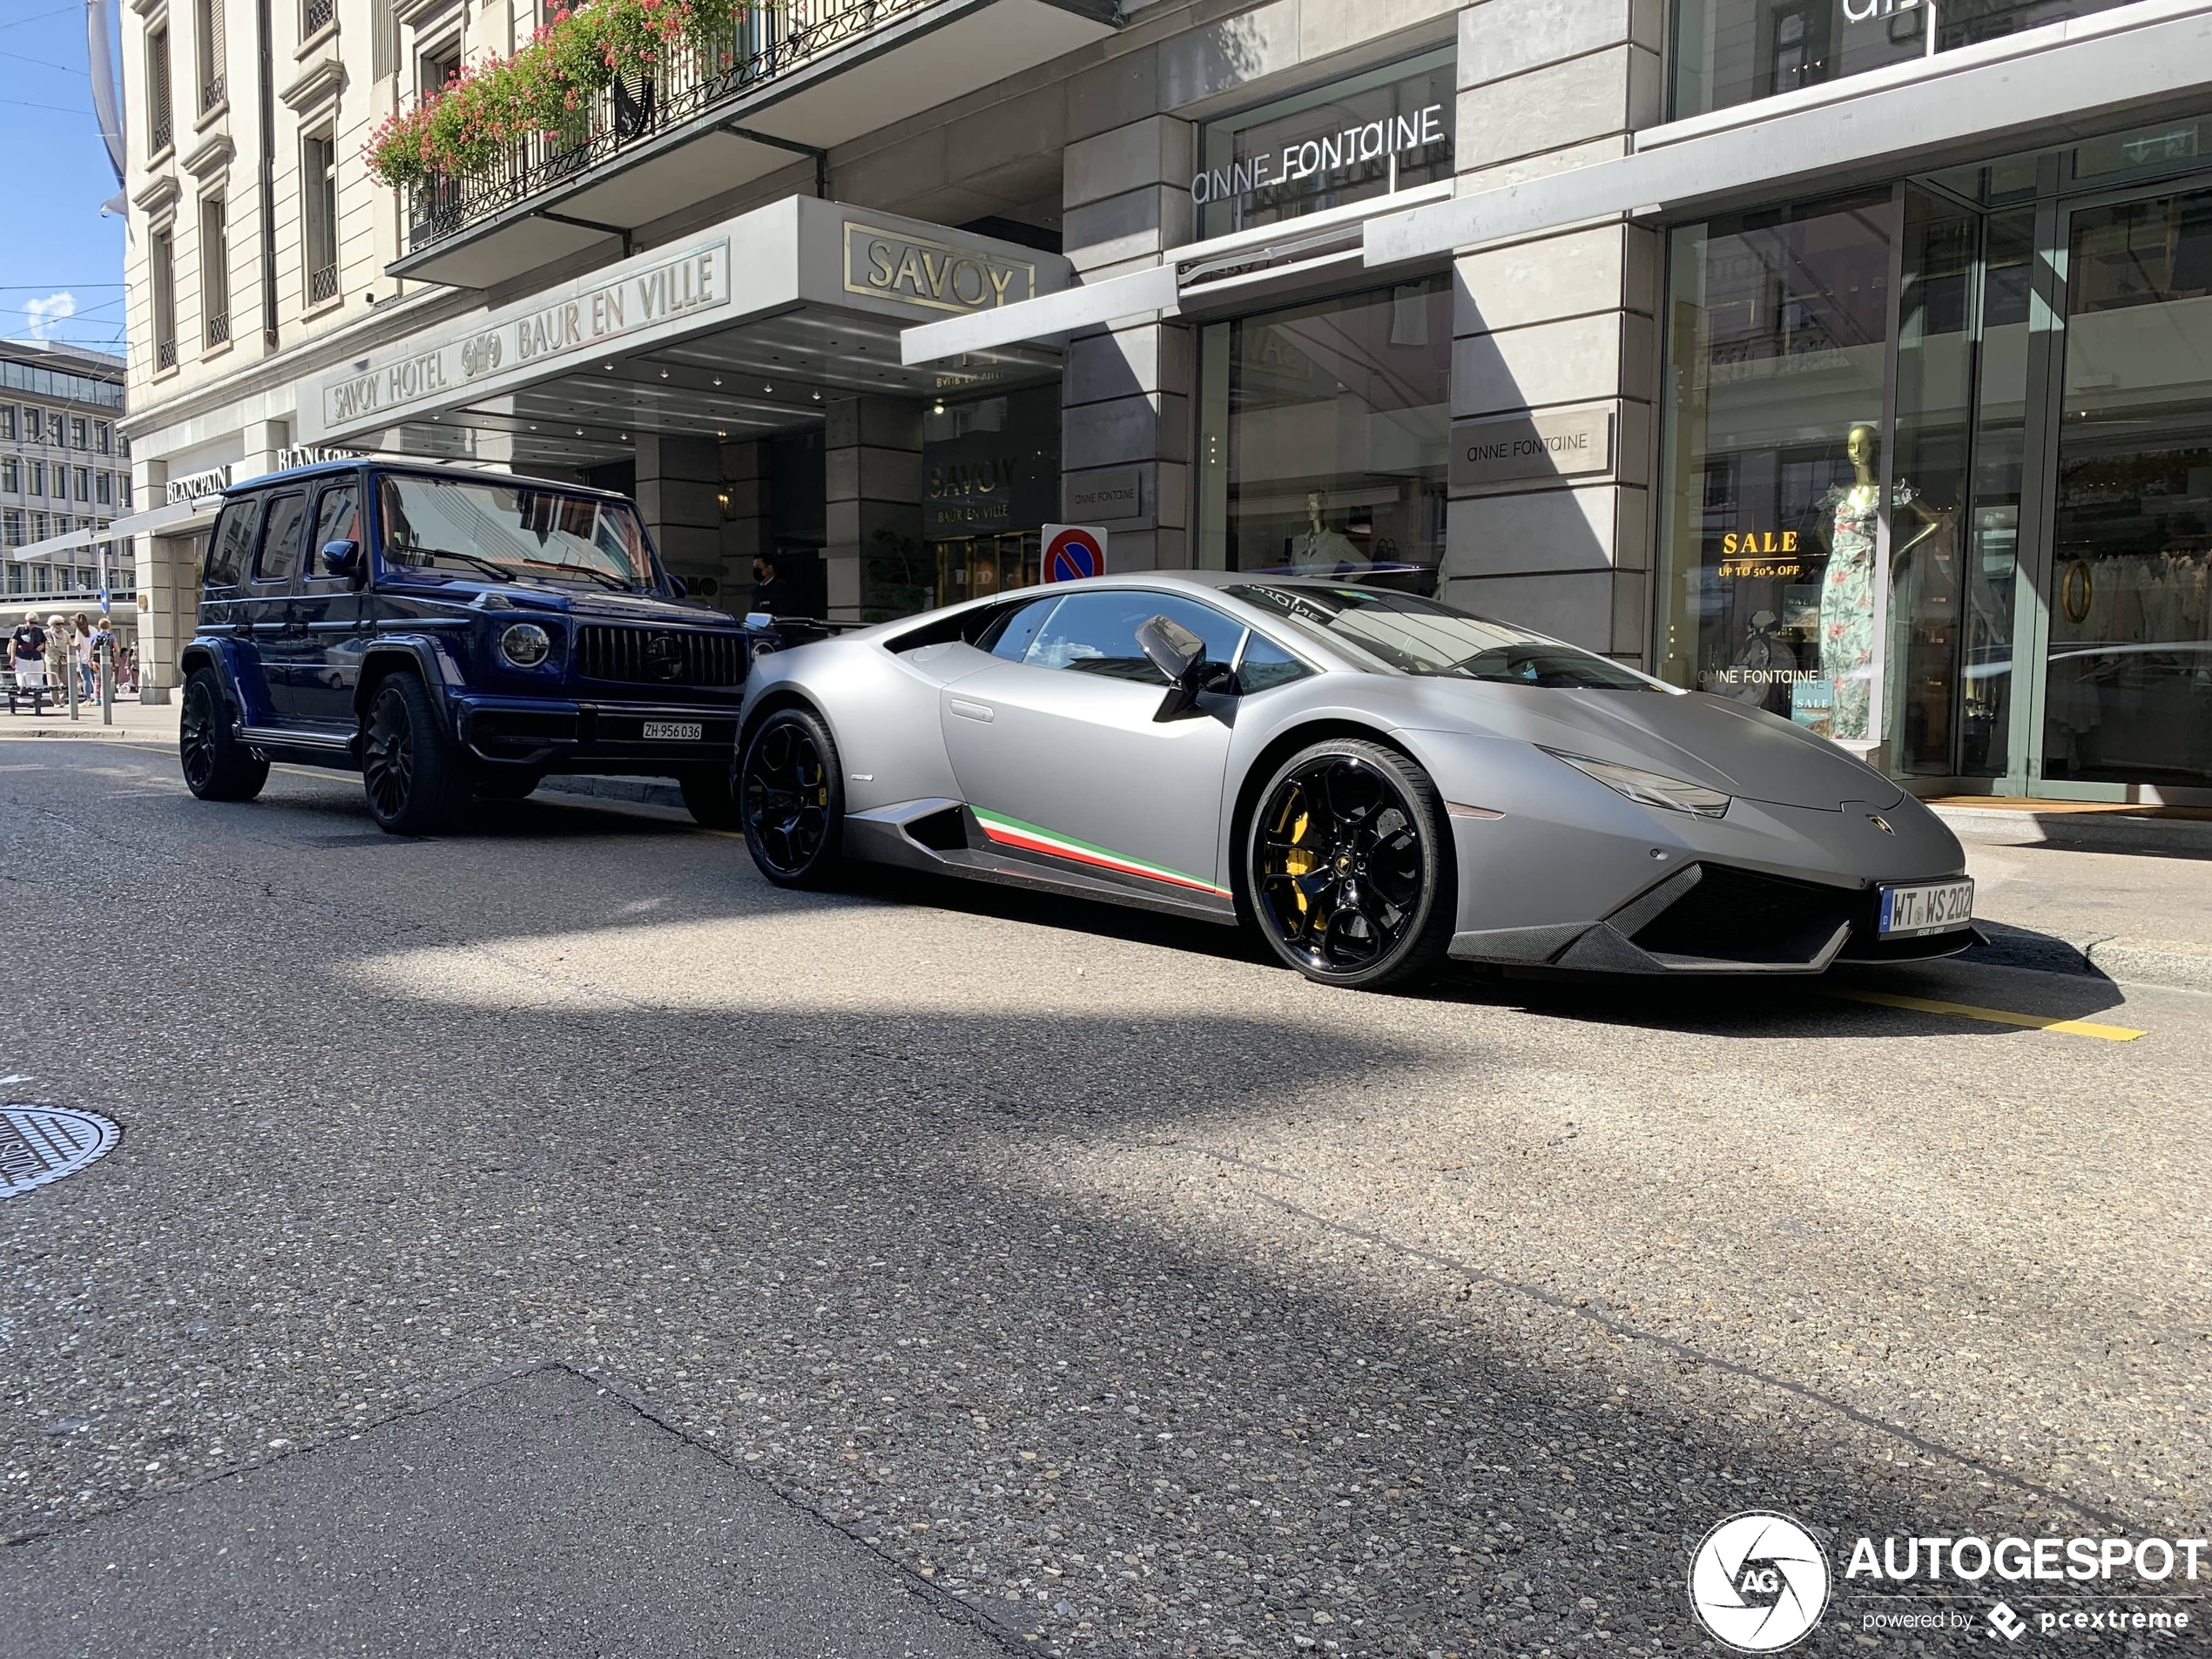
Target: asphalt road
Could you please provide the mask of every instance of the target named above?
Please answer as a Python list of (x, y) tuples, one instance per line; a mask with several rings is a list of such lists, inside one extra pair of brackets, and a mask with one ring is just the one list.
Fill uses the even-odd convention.
[[(489, 812), (472, 835), (400, 842), (375, 831), (352, 779), (282, 770), (252, 806), (193, 803), (168, 755), (122, 744), (0, 742), (0, 912), (16, 924), (0, 1023), (0, 1096), (105, 1113), (124, 1135), (100, 1163), (0, 1205), (0, 1650), (40, 1653), (1353, 1654), (1644, 1653), (1705, 1649), (1682, 1588), (1689, 1549), (1723, 1516), (1759, 1507), (1799, 1517), (1840, 1550), (1858, 1534), (2206, 1533), (2211, 1306), (2205, 1138), (2212, 999), (1984, 965), (1947, 964), (1820, 985), (1554, 985), (1462, 977), (1404, 996), (1322, 991), (1208, 927), (888, 876), (821, 897), (770, 889), (735, 841), (663, 815), (534, 801)], [(1814, 1651), (1945, 1642), (1863, 1634), (1867, 1586), (1842, 1581)], [(1861, 991), (2143, 1031), (2131, 1042), (1854, 999)]]

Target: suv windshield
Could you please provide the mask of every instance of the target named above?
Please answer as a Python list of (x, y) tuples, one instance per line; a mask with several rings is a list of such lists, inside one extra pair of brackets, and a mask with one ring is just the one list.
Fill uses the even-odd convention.
[(383, 558), (388, 563), (413, 569), (466, 571), (502, 581), (518, 579), (646, 592), (658, 587), (654, 568), (637, 514), (628, 504), (528, 485), (388, 474), (380, 480)]
[(1285, 583), (1232, 586), (1226, 591), (1316, 635), (1362, 664), (1410, 674), (1561, 688), (1654, 690), (1652, 682), (1602, 657), (1500, 622), (1479, 617), (1443, 604), (1399, 592), (1348, 587)]

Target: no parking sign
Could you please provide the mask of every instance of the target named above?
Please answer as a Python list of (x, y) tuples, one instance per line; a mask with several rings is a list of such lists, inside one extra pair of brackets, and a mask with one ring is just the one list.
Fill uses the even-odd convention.
[(1048, 583), (1075, 580), (1105, 574), (1107, 530), (1095, 527), (1046, 524), (1042, 529), (1042, 581)]

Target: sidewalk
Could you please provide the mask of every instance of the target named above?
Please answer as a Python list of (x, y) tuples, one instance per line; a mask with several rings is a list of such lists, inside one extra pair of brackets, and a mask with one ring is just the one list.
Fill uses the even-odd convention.
[(134, 696), (118, 697), (115, 704), (113, 725), (102, 725), (100, 706), (95, 702), (80, 705), (78, 719), (71, 721), (65, 708), (37, 716), (25, 712), (10, 716), (0, 701), (0, 741), (37, 738), (126, 738), (173, 745), (177, 740), (181, 709), (181, 696), (172, 691), (171, 702), (165, 705), (145, 705)]

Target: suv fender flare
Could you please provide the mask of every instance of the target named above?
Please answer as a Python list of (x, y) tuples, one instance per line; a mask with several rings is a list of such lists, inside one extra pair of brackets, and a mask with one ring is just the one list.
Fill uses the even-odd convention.
[(251, 724), (254, 717), (243, 688), (236, 658), (239, 648), (234, 640), (212, 639), (202, 637), (190, 641), (179, 657), (179, 680), (185, 683), (201, 668), (210, 669), (217, 677), (234, 721)]
[(381, 637), (366, 652), (353, 699), (356, 718), (365, 717), (377, 685), (392, 672), (412, 670), (423, 684), (442, 719), (449, 723), (452, 718), (445, 669), (445, 660), (433, 640), (420, 637)]

